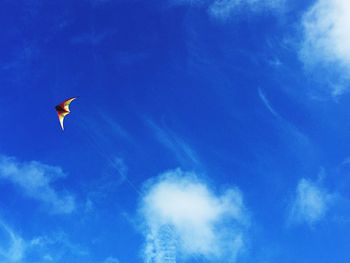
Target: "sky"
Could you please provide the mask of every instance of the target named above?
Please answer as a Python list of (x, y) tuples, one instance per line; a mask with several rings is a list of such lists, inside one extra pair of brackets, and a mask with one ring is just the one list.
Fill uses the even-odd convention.
[[(350, 5), (347, 0), (77, 0), (50, 1), (36, 0), (2, 0), (0, 11), (0, 101), (3, 109), (0, 114), (0, 263), (199, 263), (349, 262), (350, 218)], [(66, 99), (78, 96), (72, 103), (62, 132), (54, 107)]]

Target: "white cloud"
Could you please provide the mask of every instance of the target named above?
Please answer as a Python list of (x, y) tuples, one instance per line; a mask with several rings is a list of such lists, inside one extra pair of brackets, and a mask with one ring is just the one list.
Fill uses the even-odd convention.
[(242, 193), (236, 188), (229, 189), (220, 195), (215, 193), (203, 182), (198, 179), (195, 174), (187, 173), (179, 170), (170, 171), (149, 182), (141, 202), (140, 210), (146, 242), (143, 254), (145, 262), (164, 263), (174, 263), (179, 258), (202, 257), (209, 261), (226, 262), (234, 262), (238, 255), (244, 248), (246, 240), (246, 233), (249, 223), (249, 218), (243, 202)]
[(308, 66), (320, 68), (324, 68), (328, 71), (332, 72), (337, 71), (337, 76), (331, 79), (337, 79), (336, 83), (330, 84), (332, 93), (336, 96), (342, 94), (345, 90), (345, 83), (350, 79), (350, 2), (347, 0), (318, 0), (305, 14), (302, 21), (303, 35), (303, 41), (300, 54), (303, 61)]
[(40, 201), (50, 206), (55, 213), (71, 213), (75, 208), (75, 202), (73, 197), (71, 194), (57, 191), (53, 188), (52, 183), (56, 180), (65, 176), (61, 168), (47, 165), (36, 161), (24, 162), (19, 162), (14, 158), (0, 155), (0, 179), (7, 180), (11, 182), (23, 191), (24, 194), (29, 197)]
[(18, 262), (24, 257), (25, 249), (25, 244), (24, 240), (5, 224), (4, 223), (0, 221), (0, 261), (1, 263)]
[(306, 223), (312, 225), (317, 222), (323, 219), (326, 215), (335, 197), (334, 194), (329, 193), (326, 189), (321, 186), (319, 182), (313, 182), (304, 178), (299, 181), (296, 191), (296, 195), (292, 203), (290, 214), (290, 218), (293, 223)]

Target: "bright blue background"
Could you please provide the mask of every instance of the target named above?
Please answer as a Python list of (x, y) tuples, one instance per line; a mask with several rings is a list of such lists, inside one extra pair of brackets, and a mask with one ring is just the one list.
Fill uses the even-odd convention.
[[(202, 6), (173, 5), (160, 1), (7, 1), (0, 3), (0, 91), (1, 112), (0, 153), (23, 160), (34, 160), (61, 167), (68, 177), (55, 183), (55, 189), (73, 192), (78, 206), (75, 212), (69, 215), (50, 214), (38, 206), (38, 202), (21, 196), (15, 188), (4, 182), (0, 183), (0, 216), (28, 241), (34, 236), (64, 232), (72, 242), (89, 251), (88, 255), (66, 253), (61, 262), (101, 262), (109, 256), (118, 258), (120, 262), (139, 262), (143, 238), (131, 221), (135, 218), (139, 196), (131, 184), (139, 190), (146, 180), (168, 169), (179, 167), (197, 172), (217, 186), (236, 185), (243, 191), (246, 204), (254, 217), (249, 250), (238, 262), (349, 262), (349, 210), (345, 204), (338, 216), (344, 220), (328, 218), (315, 227), (301, 226), (291, 227), (286, 223), (290, 199), (300, 178), (304, 177), (316, 180), (321, 170), (325, 170), (324, 184), (332, 191), (336, 191), (346, 199), (349, 195), (349, 168), (340, 164), (349, 156), (350, 128), (349, 94), (335, 100), (322, 91), (323, 85), (303, 71), (294, 43), (299, 35), (296, 23), (311, 2), (294, 1), (292, 9), (279, 15), (264, 12), (251, 14), (239, 13), (236, 18), (226, 22), (214, 21)], [(65, 121), (66, 130), (62, 133), (53, 107), (63, 100), (73, 96), (80, 96), (71, 105), (72, 114)], [(115, 158), (121, 158), (127, 167), (128, 181), (123, 181), (110, 164)], [(268, 109), (259, 95), (259, 90), (268, 100), (275, 114)], [(85, 202), (93, 199), (93, 209), (86, 211)], [(168, 135), (172, 142), (164, 142), (160, 131)]]

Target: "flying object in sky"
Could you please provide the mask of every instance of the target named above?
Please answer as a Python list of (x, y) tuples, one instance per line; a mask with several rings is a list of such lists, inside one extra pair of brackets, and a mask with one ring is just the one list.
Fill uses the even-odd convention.
[(65, 116), (69, 114), (70, 113), (69, 106), (72, 101), (76, 99), (76, 97), (72, 97), (72, 98), (66, 100), (61, 103), (54, 108), (56, 109), (58, 116), (59, 120), (62, 130), (64, 130), (64, 120)]

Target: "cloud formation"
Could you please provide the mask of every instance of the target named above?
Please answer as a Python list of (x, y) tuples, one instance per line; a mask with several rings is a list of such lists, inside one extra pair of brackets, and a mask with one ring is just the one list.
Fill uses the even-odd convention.
[(19, 236), (11, 229), (4, 223), (0, 221), (0, 261), (1, 263), (18, 262), (24, 257), (25, 249), (25, 243), (23, 239)]
[(75, 203), (74, 198), (71, 194), (64, 192), (59, 192), (54, 189), (52, 183), (59, 178), (63, 178), (66, 176), (63, 172), (61, 168), (48, 165), (35, 161), (25, 162), (21, 162), (11, 157), (0, 155), (0, 179), (9, 181), (22, 190), (21, 191), (28, 197), (38, 200), (47, 205), (56, 213), (62, 213), (64, 214), (73, 212), (75, 208)]
[(228, 189), (220, 195), (212, 191), (207, 184), (197, 178), (195, 174), (187, 173), (179, 169), (163, 173), (156, 179), (149, 182), (141, 202), (139, 211), (143, 222), (143, 231), (146, 241), (143, 252), (144, 262), (165, 263), (174, 263), (179, 258), (184, 259), (201, 257), (213, 262), (233, 262), (245, 247), (246, 237), (246, 231), (249, 225), (249, 217), (245, 208), (241, 192), (235, 188)]
[(330, 193), (317, 182), (313, 182), (310, 180), (302, 178), (299, 182), (297, 187), (295, 196), (291, 207), (290, 214), (290, 218), (292, 222), (297, 224), (306, 223), (312, 225), (317, 222), (323, 219), (326, 215), (334, 199), (334, 194)]
[(330, 86), (332, 94), (336, 96), (342, 94), (345, 90), (344, 83), (350, 79), (350, 2), (346, 0), (317, 0), (315, 4), (305, 13), (302, 20), (303, 38), (300, 55), (304, 63), (308, 66), (327, 69), (324, 71), (337, 72), (337, 76), (333, 78), (338, 80)]

